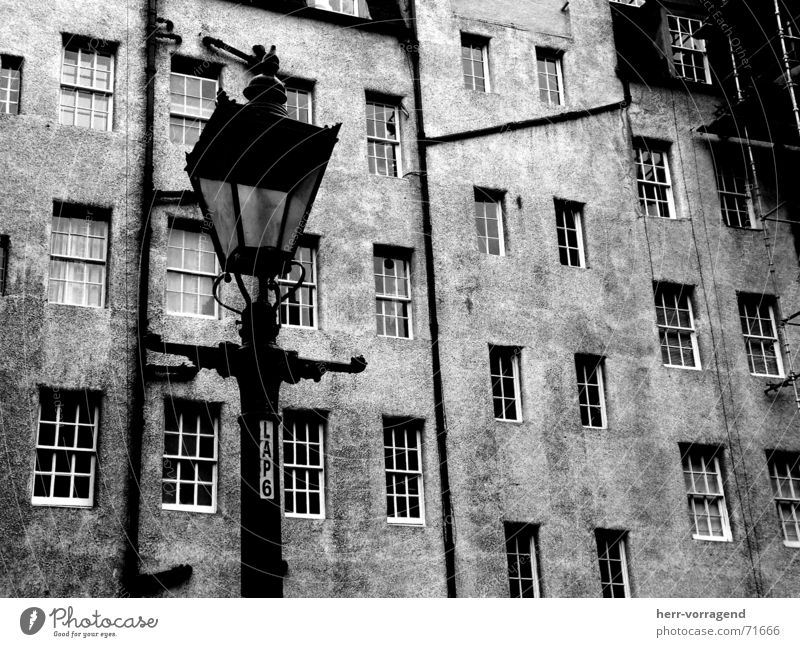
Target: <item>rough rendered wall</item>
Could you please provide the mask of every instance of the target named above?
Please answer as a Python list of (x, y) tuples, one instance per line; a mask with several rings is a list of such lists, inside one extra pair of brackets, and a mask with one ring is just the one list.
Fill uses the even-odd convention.
[[(0, 430), (4, 468), (0, 499), (0, 553), (4, 567), (0, 571), (0, 595), (113, 595), (118, 586), (126, 520), (127, 455), (136, 304), (137, 270), (135, 238), (139, 222), (143, 103), (142, 19), (140, 2), (62, 2), (50, 3), (5, 2), (0, 50), (23, 58), (21, 114), (0, 116), (0, 174), (4, 180), (0, 199), (0, 231), (11, 236), (7, 294), (0, 298), (0, 351), (4, 363), (0, 378)], [(40, 387), (102, 391), (94, 508), (88, 509), (31, 506), (32, 480)], [(97, 309), (46, 303), (51, 221), (54, 199), (111, 209), (106, 308)], [(62, 32), (117, 43), (113, 130), (106, 132), (59, 125), (58, 110)]]
[[(307, 357), (345, 361), (362, 353), (370, 363), (366, 372), (283, 387), (281, 407), (327, 411), (325, 520), (284, 519), (283, 534), (287, 596), (442, 596), (446, 594), (416, 125), (409, 47), (389, 36), (221, 0), (161, 0), (158, 10), (184, 42), (157, 41), (154, 131), (144, 134), (144, 2), (58, 1), (50, 4), (4, 0), (0, 53), (24, 57), (21, 115), (0, 115), (0, 232), (11, 239), (7, 292), (0, 299), (0, 456), (5, 466), (0, 494), (0, 595), (112, 595), (117, 591), (130, 497), (139, 497), (141, 569), (149, 574), (187, 562), (195, 568), (190, 582), (163, 595), (232, 597), (240, 594), (239, 398), (235, 383), (206, 370), (188, 382), (152, 380), (146, 390), (141, 491), (126, 492), (137, 290), (143, 141), (153, 137), (156, 190), (188, 190), (183, 147), (169, 142), (169, 58), (175, 54), (220, 65), (222, 89), (239, 101), (248, 77), (240, 60), (202, 47), (206, 34), (247, 52), (253, 44), (277, 45), (283, 73), (314, 83), (314, 123), (342, 123), (342, 131), (306, 230), (318, 238), (318, 329), (283, 328), (279, 342)], [(694, 129), (709, 121), (719, 99), (701, 89), (673, 90), (633, 84), (629, 109), (430, 147), (428, 162), (438, 317), (456, 544), (458, 596), (508, 596), (503, 521), (537, 524), (543, 596), (601, 596), (594, 528), (626, 530), (632, 591), (635, 596), (754, 596), (798, 596), (798, 549), (783, 546), (766, 468), (766, 449), (800, 451), (792, 389), (765, 396), (765, 379), (749, 375), (738, 314), (737, 292), (778, 295), (783, 317), (800, 310), (795, 243), (786, 225), (770, 223), (765, 231), (732, 229), (722, 224), (710, 145)], [(417, 0), (425, 127), (428, 138), (620, 102), (625, 95), (618, 79), (608, 0), (528, 1)], [(30, 505), (40, 388), (102, 391), (95, 506), (89, 510)], [(216, 403), (221, 406), (216, 514), (188, 513), (161, 509), (164, 403), (170, 397)], [(51, 210), (55, 199), (111, 209), (107, 307), (96, 309), (47, 304)], [(116, 42), (114, 129), (107, 133), (58, 125), (58, 94), (62, 32)], [(235, 315), (224, 311), (217, 320), (167, 315), (165, 281), (169, 222), (200, 219), (198, 207), (159, 203), (152, 211), (148, 328), (168, 341), (208, 345), (237, 340)], [(425, 527), (391, 526), (386, 519), (382, 416), (422, 418)], [(692, 539), (678, 443), (720, 444), (733, 542), (707, 542)], [(411, 249), (413, 339), (390, 339), (375, 335), (372, 256), (375, 243)], [(653, 302), (654, 280), (691, 285), (702, 371), (662, 367)], [(667, 141), (678, 219), (645, 218), (638, 206), (630, 136)], [(365, 91), (401, 100), (402, 178), (384, 178), (368, 174)], [(488, 344), (521, 347), (522, 423), (496, 422), (492, 410)], [(604, 356), (608, 429), (581, 427), (574, 362), (576, 352)], [(504, 191), (506, 256), (478, 253), (472, 188)], [(559, 263), (553, 198), (583, 202), (587, 268), (564, 267)], [(489, 38), (491, 92), (479, 93), (463, 88), (460, 32)], [(538, 101), (535, 51), (538, 46), (562, 52), (566, 104), (550, 107)], [(773, 209), (781, 200), (766, 172), (762, 209)], [(772, 151), (761, 148), (756, 160), (769, 170)], [(238, 302), (232, 283), (223, 289), (224, 300)], [(776, 264), (770, 273), (765, 238)], [(792, 349), (800, 339), (789, 327)]]
[[(412, 116), (401, 116), (403, 173), (416, 170), (412, 85), (406, 55), (394, 38), (224, 2), (197, 3), (188, 1), (170, 2), (164, 11), (184, 40), (179, 48), (167, 44), (159, 49), (156, 89), (156, 188), (174, 191), (188, 189), (183, 147), (168, 141), (170, 54), (222, 63), (221, 86), (238, 101), (249, 77), (237, 59), (212, 53), (201, 45), (199, 34), (213, 36), (247, 52), (253, 44), (277, 45), (283, 73), (314, 82), (314, 122), (320, 125), (342, 122), (341, 134), (305, 231), (318, 235), (319, 329), (282, 329), (280, 344), (311, 358), (345, 360), (362, 353), (370, 363), (366, 372), (357, 376), (325, 375), (321, 381), (282, 387), (282, 407), (330, 411), (326, 442), (326, 520), (283, 519), (284, 554), (290, 570), (285, 586), (286, 596), (443, 596), (444, 590), (437, 454), (434, 432), (429, 340), (418, 180), (414, 175), (399, 179), (369, 175), (366, 154), (365, 90), (398, 97)], [(186, 562), (195, 566), (194, 576), (178, 595), (239, 595), (239, 517), (238, 394), (234, 383), (205, 370), (189, 384), (153, 383), (149, 389), (143, 497), (142, 550), (148, 571)], [(168, 396), (222, 402), (219, 511), (212, 515), (160, 510), (161, 453), (163, 449), (163, 399)], [(423, 447), (426, 527), (389, 526), (386, 521), (382, 415), (409, 416), (425, 420)], [(235, 314), (225, 312), (218, 321), (166, 315), (164, 286), (168, 217), (198, 218), (195, 207), (158, 207), (155, 211), (149, 316), (152, 328), (168, 340), (213, 345), (224, 339), (236, 340)], [(387, 244), (412, 249), (413, 340), (376, 337), (374, 317), (373, 244)], [(237, 292), (233, 283), (225, 288), (228, 300)]]
[[(632, 135), (671, 141), (670, 162), (679, 220), (644, 218), (639, 212), (628, 127), (622, 112), (432, 147), (429, 163), (445, 401), (449, 426), (450, 468), (456, 522), (458, 595), (508, 596), (502, 521), (538, 524), (542, 591), (545, 596), (600, 596), (594, 527), (627, 530), (632, 592), (638, 596), (754, 596), (755, 586), (745, 539), (743, 511), (757, 522), (752, 541), (765, 592), (771, 595), (796, 595), (794, 549), (783, 547), (766, 468), (765, 449), (798, 449), (796, 432), (786, 433), (795, 408), (790, 390), (765, 398), (764, 379), (748, 375), (735, 291), (771, 294), (762, 231), (731, 230), (721, 222), (710, 151), (691, 129), (711, 119), (715, 97), (635, 86), (630, 114)], [(492, 20), (470, 2), (425, 3), (420, 13), (426, 131), (429, 137), (622, 100), (624, 88), (613, 75), (615, 61), (608, 3), (576, 0), (570, 3), (571, 38), (559, 37), (564, 49), (565, 106), (552, 108), (539, 103), (534, 82), (534, 46), (556, 43), (547, 25), (508, 26), (503, 19)], [(723, 445), (726, 499), (733, 531), (733, 543), (692, 540), (678, 442)], [(702, 372), (662, 367), (653, 304), (653, 280), (692, 284)], [(520, 346), (523, 423), (496, 422), (492, 416), (488, 344)], [(576, 352), (604, 356), (608, 429), (587, 429), (580, 426), (574, 359)], [(478, 253), (473, 212), (473, 186), (504, 190), (506, 257)], [(559, 264), (553, 198), (583, 202), (587, 269), (566, 267)], [(459, 31), (488, 36), (494, 92), (483, 94), (460, 88)], [(784, 313), (797, 311), (796, 264), (790, 232), (770, 226), (767, 233), (773, 247)]]

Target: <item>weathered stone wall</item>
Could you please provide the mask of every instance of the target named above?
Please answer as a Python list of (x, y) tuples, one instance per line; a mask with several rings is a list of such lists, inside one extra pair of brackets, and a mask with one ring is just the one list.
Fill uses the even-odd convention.
[[(630, 110), (433, 146), (429, 163), (444, 386), (450, 438), (450, 468), (456, 526), (459, 595), (507, 596), (503, 521), (538, 524), (542, 589), (546, 596), (600, 596), (594, 527), (627, 530), (632, 590), (637, 596), (746, 596), (755, 594), (743, 509), (753, 530), (752, 545), (767, 595), (796, 595), (795, 549), (784, 547), (767, 473), (765, 449), (798, 449), (800, 441), (789, 428), (796, 411), (790, 389), (769, 397), (762, 392), (767, 380), (749, 375), (738, 313), (737, 292), (779, 294), (785, 314), (797, 311), (796, 257), (787, 225), (768, 223), (766, 234), (774, 254), (777, 291), (770, 283), (763, 231), (733, 230), (722, 223), (709, 147), (692, 129), (710, 121), (718, 99), (696, 88), (683, 92), (633, 85)], [(623, 100), (623, 86), (613, 75), (615, 57), (608, 2), (570, 1), (571, 38), (563, 38), (565, 105), (553, 108), (540, 103), (535, 88), (535, 46), (552, 46), (554, 37), (545, 26), (511, 26), (467, 2), (426, 3), (420, 13), (426, 129), (429, 138)], [(726, 500), (733, 530), (732, 544), (692, 540), (678, 442), (723, 445)], [(653, 281), (669, 281), (692, 286), (702, 371), (662, 367), (653, 304)], [(668, 141), (678, 220), (643, 217), (639, 212), (630, 135)], [(523, 423), (496, 422), (492, 414), (488, 344), (520, 346)], [(587, 429), (580, 426), (574, 359), (576, 352), (604, 356), (608, 429)], [(505, 191), (506, 257), (478, 253), (473, 211), (473, 186)], [(559, 265), (553, 198), (584, 202), (585, 270)], [(459, 30), (487, 36), (495, 91), (485, 94), (460, 88)], [(765, 211), (775, 205), (774, 196), (765, 191)]]
[[(276, 45), (284, 74), (314, 82), (314, 122), (322, 126), (342, 122), (339, 139), (305, 231), (318, 236), (319, 328), (314, 330), (284, 328), (278, 342), (306, 357), (346, 361), (362, 353), (370, 363), (365, 373), (353, 376), (327, 374), (321, 381), (282, 387), (282, 407), (329, 411), (326, 443), (326, 519), (283, 519), (284, 554), (290, 570), (285, 586), (286, 596), (437, 596), (445, 593), (437, 458), (433, 414), (429, 328), (418, 177), (387, 178), (370, 175), (367, 161), (365, 91), (397, 97), (410, 114), (401, 116), (402, 172), (417, 170), (412, 82), (408, 65), (396, 38), (222, 2), (201, 3), (172, 1), (163, 10), (184, 40), (180, 47), (160, 47), (156, 88), (156, 187), (172, 191), (188, 189), (183, 147), (169, 142), (169, 55), (174, 54), (222, 64), (221, 86), (231, 97), (243, 102), (241, 92), (249, 78), (241, 61), (208, 51), (201, 43), (201, 35), (211, 35), (247, 52), (253, 44)], [(191, 384), (155, 383), (149, 387), (143, 497), (148, 514), (142, 516), (142, 552), (147, 570), (158, 570), (178, 563), (191, 562), (196, 571), (180, 595), (239, 595), (239, 519), (238, 392), (234, 383), (205, 370)], [(222, 402), (219, 511), (212, 515), (160, 510), (160, 488), (164, 398), (168, 396)], [(386, 521), (382, 415), (424, 418), (423, 447), (426, 527), (389, 526)], [(164, 284), (168, 217), (198, 218), (198, 208), (165, 207), (155, 210), (151, 266), (150, 327), (171, 341), (216, 345), (222, 339), (236, 340), (235, 314), (225, 311), (218, 321), (166, 315)], [(413, 339), (392, 339), (375, 336), (372, 248), (376, 244), (398, 246), (412, 251)], [(235, 298), (235, 284), (225, 287), (226, 299)]]
[[(362, 375), (325, 375), (321, 381), (283, 387), (282, 407), (327, 411), (325, 520), (284, 519), (283, 532), (287, 596), (442, 596), (446, 593), (421, 197), (410, 52), (396, 37), (224, 1), (164, 0), (158, 7), (183, 42), (158, 41), (154, 132), (144, 133), (144, 3), (59, 2), (47, 8), (7, 0), (0, 52), (25, 57), (21, 115), (0, 115), (0, 232), (11, 238), (7, 294), (0, 299), (0, 423), (5, 479), (0, 494), (1, 595), (112, 595), (118, 590), (128, 505), (139, 496), (141, 569), (150, 573), (188, 562), (194, 569), (192, 579), (166, 595), (235, 596), (240, 594), (238, 393), (234, 382), (204, 370), (190, 382), (150, 381), (146, 392), (141, 491), (126, 492), (137, 298), (143, 141), (153, 137), (156, 190), (188, 190), (183, 147), (169, 142), (169, 56), (179, 55), (221, 65), (221, 88), (239, 101), (248, 76), (239, 60), (201, 46), (206, 34), (246, 51), (255, 43), (277, 46), (283, 73), (314, 82), (314, 123), (343, 125), (307, 229), (318, 237), (318, 330), (283, 328), (280, 344), (310, 358), (344, 360), (363, 353), (370, 365)], [(636, 596), (755, 596), (752, 556), (767, 596), (798, 595), (796, 550), (783, 545), (766, 468), (766, 449), (800, 450), (791, 388), (765, 397), (765, 380), (749, 375), (738, 316), (737, 291), (778, 295), (783, 316), (800, 310), (795, 245), (787, 225), (769, 222), (766, 231), (734, 230), (721, 223), (710, 145), (693, 129), (709, 121), (719, 99), (697, 87), (686, 92), (634, 84), (628, 109), (429, 147), (428, 161), (437, 301), (456, 544), (458, 596), (508, 596), (503, 521), (538, 524), (542, 589), (544, 596), (600, 596), (594, 528), (626, 529), (632, 589)], [(426, 0), (417, 4), (425, 124), (428, 138), (621, 102), (608, 0), (536, 0), (536, 11), (522, 11), (520, 3)], [(82, 509), (30, 506), (39, 387), (95, 389), (103, 393), (94, 508)], [(164, 402), (170, 397), (219, 403), (221, 410), (216, 514), (167, 511), (161, 508)], [(111, 208), (107, 306), (100, 310), (47, 304), (48, 250), (53, 199)], [(106, 133), (57, 125), (62, 31), (117, 42), (113, 131)], [(422, 528), (386, 524), (382, 416), (422, 418), (426, 524)], [(173, 342), (208, 345), (237, 340), (235, 315), (224, 311), (217, 320), (167, 315), (164, 300), (169, 219), (199, 219), (198, 207), (159, 203), (153, 210), (148, 313), (150, 330)], [(678, 443), (721, 444), (733, 542), (703, 542), (691, 537)], [(372, 257), (376, 243), (412, 250), (413, 340), (376, 337)], [(691, 285), (702, 371), (662, 367), (653, 304), (654, 281)], [(639, 213), (630, 137), (667, 141), (678, 220), (647, 219)], [(403, 178), (370, 176), (366, 156), (365, 91), (400, 99)], [(520, 346), (523, 422), (496, 422), (492, 413), (488, 344)], [(608, 429), (581, 427), (573, 357), (577, 352), (604, 356)], [(506, 256), (479, 254), (472, 211), (474, 186), (504, 190)], [(587, 268), (559, 264), (553, 198), (583, 202)], [(464, 90), (461, 68), (460, 31), (489, 38), (491, 93)], [(536, 89), (535, 47), (562, 51), (566, 104), (554, 108), (540, 103)], [(781, 197), (765, 176), (762, 209), (776, 208)], [(758, 159), (769, 169), (772, 151), (757, 148)], [(232, 283), (222, 293), (236, 303)], [(765, 237), (775, 263), (770, 273)], [(789, 327), (793, 349), (800, 340)]]
[[(138, 273), (136, 239), (140, 218), (140, 192), (144, 106), (141, 2), (81, 2), (36, 3), (4, 2), (1, 52), (24, 58), (20, 115), (0, 115), (0, 171), (3, 187), (0, 196), (0, 230), (11, 237), (6, 294), (0, 300), (0, 416), (4, 477), (0, 493), (0, 552), (4, 566), (0, 574), (0, 592), (5, 595), (113, 595), (118, 587), (127, 518), (128, 451)], [(67, 390), (87, 389), (102, 392), (94, 508), (32, 507), (31, 497), (40, 387)], [(98, 309), (46, 303), (51, 221), (54, 200), (111, 209), (106, 307)], [(106, 132), (59, 125), (58, 105), (63, 33), (84, 36), (116, 44), (113, 131)]]

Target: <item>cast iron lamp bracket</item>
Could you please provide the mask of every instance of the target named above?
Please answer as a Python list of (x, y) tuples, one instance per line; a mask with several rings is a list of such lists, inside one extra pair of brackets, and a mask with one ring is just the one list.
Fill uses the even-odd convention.
[[(300, 357), (298, 351), (287, 351), (272, 343), (262, 343), (256, 346), (257, 362), (263, 371), (269, 366), (271, 372), (283, 382), (294, 384), (304, 379), (318, 381), (327, 373), (348, 373), (355, 374), (363, 372), (368, 365), (363, 356), (352, 357), (348, 363)], [(244, 356), (253, 352), (253, 345), (247, 342), (241, 345), (231, 342), (222, 342), (216, 347), (169, 342), (163, 341), (161, 335), (149, 332), (144, 338), (145, 348), (154, 352), (185, 357), (199, 369), (211, 369), (216, 371), (223, 377), (244, 376), (245, 365)], [(259, 306), (255, 304), (251, 320), (255, 322), (260, 321)], [(269, 359), (278, 360), (276, 367), (270, 367)]]
[[(273, 294), (274, 299), (271, 305), (273, 313), (269, 318), (275, 318), (277, 322), (277, 328), (280, 329), (281, 325), (278, 315), (279, 304), (289, 299), (301, 288), (305, 280), (306, 270), (302, 263), (292, 260), (284, 264), (283, 276), (288, 276), (291, 265), (299, 268), (300, 274), (296, 282), (281, 295), (279, 285), (273, 276), (267, 280), (266, 290)], [(219, 305), (230, 311), (245, 317), (245, 313), (252, 310), (253, 301), (239, 273), (234, 273), (235, 279), (246, 304), (244, 310), (240, 310), (226, 304), (221, 300), (218, 293), (221, 282), (230, 283), (232, 279), (230, 272), (221, 272), (214, 280), (212, 286), (212, 295)], [(260, 326), (254, 326), (257, 330)]]

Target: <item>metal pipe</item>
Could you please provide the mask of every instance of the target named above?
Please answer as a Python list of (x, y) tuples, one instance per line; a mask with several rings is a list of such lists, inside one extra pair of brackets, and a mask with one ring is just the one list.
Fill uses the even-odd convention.
[(779, 0), (774, 0), (774, 6), (778, 29), (778, 34), (781, 48), (782, 58), (786, 80), (786, 88), (789, 93), (798, 134), (800, 137), (800, 109), (795, 92), (797, 85), (794, 81), (791, 72), (791, 65), (785, 39), (786, 39), (780, 7)]
[(142, 456), (142, 440), (145, 429), (144, 416), (146, 388), (145, 380), (146, 352), (144, 337), (147, 333), (151, 226), (151, 212), (154, 200), (153, 169), (154, 146), (153, 141), (155, 91), (154, 84), (156, 73), (156, 45), (154, 36), (157, 31), (157, 0), (147, 0), (145, 46), (145, 143), (141, 203), (141, 222), (138, 235), (140, 249), (134, 377), (130, 408), (131, 414), (129, 446), (129, 467), (127, 489), (128, 524), (127, 531), (127, 542), (123, 559), (122, 585), (129, 595), (136, 596), (141, 594), (138, 589), (139, 575), (139, 535)]
[(435, 270), (433, 259), (432, 223), (427, 162), (427, 148), (430, 143), (425, 134), (421, 80), (416, 0), (411, 0), (409, 6), (413, 44), (405, 48), (411, 61), (413, 77), (414, 105), (416, 117), (419, 153), (421, 204), (423, 221), (428, 313), (430, 322), (432, 375), (434, 394), (434, 408), (439, 468), (446, 583), (448, 597), (457, 598), (455, 563), (455, 545), (453, 508), (450, 491), (447, 437), (447, 427), (439, 345), (439, 328), (437, 308)]
[[(722, 143), (731, 142), (740, 144), (746, 147), (748, 145), (760, 148), (774, 149), (776, 145), (770, 142), (766, 142), (747, 138), (735, 137), (724, 137), (716, 134), (695, 129), (694, 132), (698, 135), (708, 138), (709, 140)], [(800, 146), (795, 146), (784, 144), (779, 144), (780, 148), (795, 152), (800, 152)]]
[[(419, 141), (420, 146), (431, 146), (444, 143), (460, 141), (536, 127), (576, 120), (622, 109), (627, 105), (626, 100), (598, 106), (519, 121), (512, 122), (470, 131), (447, 134), (424, 140)], [(410, 55), (418, 57), (418, 52), (411, 51)]]
[(212, 47), (223, 50), (239, 58), (245, 62), (251, 67), (257, 63), (259, 59), (257, 55), (250, 55), (230, 45), (219, 39), (209, 36), (204, 36), (201, 41), (204, 46), (208, 48)]

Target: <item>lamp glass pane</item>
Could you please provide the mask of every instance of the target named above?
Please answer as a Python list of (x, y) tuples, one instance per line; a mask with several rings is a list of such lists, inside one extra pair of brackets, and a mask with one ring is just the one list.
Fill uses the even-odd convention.
[(303, 218), (316, 185), (317, 179), (321, 171), (317, 169), (310, 173), (298, 183), (290, 198), (289, 207), (287, 211), (283, 240), (279, 241), (281, 249), (288, 252), (297, 245), (304, 228)]
[[(200, 178), (200, 187), (214, 226), (214, 230), (227, 259), (238, 245), (236, 231), (236, 216), (234, 212), (233, 205), (231, 185), (225, 182)], [(220, 259), (220, 263), (224, 265), (224, 259)]]
[(244, 237), (244, 246), (253, 248), (278, 247), (281, 226), (286, 208), (287, 193), (265, 188), (242, 185), (238, 185), (238, 192)]

